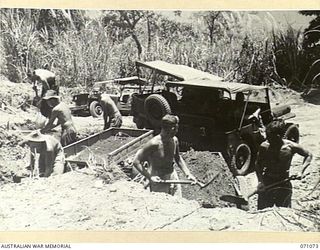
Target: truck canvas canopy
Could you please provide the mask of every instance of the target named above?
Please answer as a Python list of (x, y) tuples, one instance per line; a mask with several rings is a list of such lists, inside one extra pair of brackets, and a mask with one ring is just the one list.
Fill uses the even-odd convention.
[(145, 67), (156, 71), (161, 74), (171, 76), (180, 81), (184, 81), (189, 80), (196, 78), (204, 79), (217, 80), (222, 80), (222, 78), (212, 74), (183, 65), (181, 65), (173, 64), (162, 61), (156, 61), (142, 62), (138, 61), (136, 62), (137, 68), (141, 67)]
[(261, 90), (266, 90), (269, 88), (266, 86), (259, 86), (240, 83), (230, 82), (225, 82), (221, 80), (202, 79), (196, 78), (198, 79), (184, 80), (186, 81), (174, 82), (170, 81), (165, 85), (168, 87), (175, 87), (179, 86), (180, 87), (189, 86), (207, 88), (213, 88), (222, 89), (227, 91), (233, 94), (240, 92), (247, 92)]

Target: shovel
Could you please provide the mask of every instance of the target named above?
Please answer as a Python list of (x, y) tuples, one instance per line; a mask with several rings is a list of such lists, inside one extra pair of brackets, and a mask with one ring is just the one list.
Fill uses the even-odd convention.
[[(173, 184), (195, 184), (197, 185), (202, 189), (206, 187), (213, 182), (213, 180), (217, 178), (220, 173), (218, 173), (214, 175), (207, 183), (203, 183), (197, 180), (196, 181), (188, 180), (161, 180), (157, 182), (153, 182), (156, 183)], [(146, 188), (150, 186), (150, 182), (149, 182), (143, 187)]]
[(206, 187), (213, 182), (213, 180), (220, 174), (218, 173), (212, 177), (207, 183), (203, 183), (197, 180), (196, 181), (188, 180), (162, 180), (156, 183), (176, 184), (195, 184), (199, 186), (201, 190), (202, 189)]
[[(222, 195), (220, 198), (220, 200), (228, 202), (237, 204), (238, 205), (248, 205), (248, 199), (252, 196), (260, 192), (256, 188), (253, 192), (249, 193), (246, 197), (240, 196), (226, 195)], [(265, 186), (265, 190), (267, 190), (276, 186), (283, 183), (287, 182), (291, 180), (301, 180), (301, 177), (295, 176), (296, 175), (292, 176), (291, 176), (285, 179), (274, 183), (269, 185)]]

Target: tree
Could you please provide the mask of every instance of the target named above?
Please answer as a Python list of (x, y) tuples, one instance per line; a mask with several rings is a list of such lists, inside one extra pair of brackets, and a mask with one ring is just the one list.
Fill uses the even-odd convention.
[(305, 55), (305, 62), (306, 60), (305, 67), (306, 75), (303, 82), (308, 83), (315, 84), (316, 82), (320, 83), (320, 79), (319, 75), (320, 69), (320, 61), (319, 63), (320, 55), (320, 11), (300, 11), (300, 14), (308, 16), (313, 16), (314, 18), (310, 22), (308, 27), (304, 31), (303, 47)]
[(37, 22), (37, 31), (46, 31), (48, 34), (49, 42), (52, 43), (54, 39), (54, 31), (58, 31), (60, 33), (69, 29), (70, 27), (75, 30), (80, 31), (84, 27), (85, 19), (83, 10), (72, 10), (62, 9), (58, 10), (50, 9), (41, 9), (39, 15)]
[(152, 11), (146, 11), (145, 14), (145, 16), (147, 24), (147, 50), (149, 53), (151, 49), (152, 37), (152, 30), (153, 32), (156, 28), (156, 22), (159, 18), (159, 15)]
[(205, 22), (208, 28), (209, 34), (210, 45), (212, 48), (214, 41), (214, 32), (216, 28), (216, 23), (215, 23), (218, 18), (219, 17), (221, 12), (219, 11), (210, 11), (205, 15), (203, 17)]
[(303, 15), (310, 16), (314, 16), (314, 19), (310, 21), (309, 25), (305, 30), (304, 36), (304, 40), (303, 44), (304, 48), (310, 48), (318, 45), (319, 46), (320, 46), (319, 41), (320, 43), (320, 11), (301, 11), (299, 12)]
[[(111, 25), (111, 27), (115, 27), (117, 33), (120, 32), (120, 38), (125, 38), (129, 36), (133, 39), (137, 47), (138, 55), (139, 59), (140, 58), (142, 51), (142, 46), (137, 34), (136, 27), (139, 21), (143, 19), (146, 15), (147, 14), (145, 11), (131, 10), (130, 11), (124, 10), (118, 10), (116, 11), (106, 11), (102, 20), (103, 21), (103, 25), (106, 26)], [(118, 37), (118, 34), (114, 34), (117, 35)]]

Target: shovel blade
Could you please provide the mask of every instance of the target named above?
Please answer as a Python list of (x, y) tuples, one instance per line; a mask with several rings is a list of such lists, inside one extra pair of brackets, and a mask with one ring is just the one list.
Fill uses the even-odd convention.
[(246, 200), (242, 197), (230, 195), (222, 195), (220, 198), (220, 200), (232, 203), (239, 205), (248, 205), (248, 201)]

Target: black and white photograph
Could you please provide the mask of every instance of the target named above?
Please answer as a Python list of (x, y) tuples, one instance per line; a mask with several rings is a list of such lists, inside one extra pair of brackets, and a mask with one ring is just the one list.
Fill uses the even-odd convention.
[(50, 230), (168, 232), (202, 231), (207, 232), (320, 232), (320, 10), (189, 10), (0, 8), (0, 231), (46, 231)]

